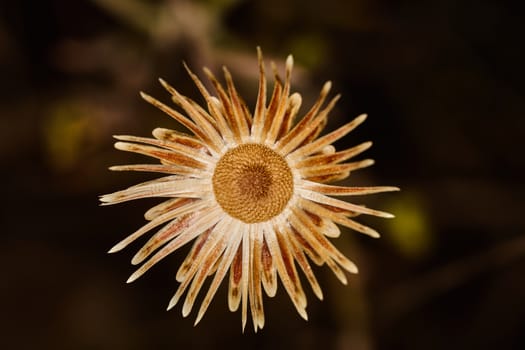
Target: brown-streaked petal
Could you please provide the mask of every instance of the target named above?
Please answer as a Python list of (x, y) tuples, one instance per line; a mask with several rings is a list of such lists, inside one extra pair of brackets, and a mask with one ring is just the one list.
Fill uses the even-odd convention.
[(291, 245), (294, 258), (297, 262), (300, 267), (307, 278), (314, 293), (320, 300), (323, 300), (323, 295), (322, 290), (308, 261), (303, 251), (302, 247), (295, 238), (295, 237), (291, 235), (287, 237)]
[(274, 89), (268, 106), (266, 111), (265, 120), (261, 135), (261, 140), (266, 140), (269, 132), (274, 120), (276, 119), (276, 114), (279, 109), (282, 99), (282, 83), (277, 79), (274, 84)]
[(307, 190), (302, 189), (298, 189), (298, 191), (303, 198), (319, 203), (325, 204), (347, 210), (364, 214), (372, 215), (385, 218), (392, 218), (395, 216), (389, 213), (368, 208), (363, 206), (358, 205), (332, 198), (319, 193)]
[(203, 244), (202, 248), (198, 252), (194, 260), (186, 271), (182, 272), (178, 279), (181, 283), (177, 289), (177, 290), (171, 299), (167, 308), (168, 311), (175, 306), (192, 281), (201, 266), (203, 261), (207, 259), (215, 250), (228, 242), (228, 236), (224, 234), (224, 230), (231, 222), (231, 218), (225, 215), (222, 220), (219, 221)]
[(193, 136), (174, 130), (163, 128), (156, 128), (152, 131), (152, 135), (156, 138), (160, 140), (180, 144), (184, 146), (189, 147), (202, 152), (208, 152), (206, 145), (199, 140)]
[(316, 265), (320, 266), (325, 262), (319, 251), (315, 249), (315, 247), (311, 245), (307, 239), (305, 239), (304, 235), (293, 226), (286, 225), (283, 230), (286, 235), (293, 238), (302, 249), (308, 256)]
[(296, 148), (300, 148), (304, 145), (308, 144), (317, 138), (318, 136), (322, 131), (326, 127), (328, 119), (328, 113), (327, 113), (323, 115), (323, 117), (318, 125), (313, 129), (311, 131), (302, 142), (299, 143), (296, 147)]
[(208, 145), (210, 152), (216, 155), (218, 154), (220, 150), (218, 145), (215, 144), (210, 138), (205, 130), (203, 130), (184, 115), (174, 110), (163, 103), (152, 97), (148, 95), (143, 92), (140, 92), (141, 97), (148, 102), (179, 122), (187, 128), (197, 136), (203, 142)]
[(290, 217), (291, 224), (295, 226), (297, 230), (301, 231), (312, 246), (316, 247), (318, 251), (321, 250), (326, 252), (324, 260), (328, 263), (332, 259), (348, 271), (352, 273), (357, 273), (358, 270), (355, 264), (347, 258), (336, 248), (333, 245), (327, 238), (318, 231), (311, 219), (302, 209), (298, 208), (292, 209), (293, 213)]
[[(324, 122), (326, 122), (326, 118), (328, 114), (333, 108), (340, 97), (340, 95), (336, 95), (328, 104), (324, 109), (319, 112), (312, 121), (305, 124), (297, 131), (293, 137), (290, 138), (286, 137), (294, 132), (301, 122), (299, 122), (293, 130), (287, 135), (280, 140), (277, 144), (277, 150), (282, 156), (286, 156), (290, 153), (294, 151), (311, 133), (315, 131), (316, 128)], [(305, 117), (303, 120), (307, 118)]]
[(115, 148), (124, 151), (132, 152), (141, 154), (162, 160), (170, 164), (205, 170), (209, 167), (210, 162), (196, 159), (183, 153), (150, 146), (126, 142), (119, 142), (121, 141), (115, 143)]
[(241, 309), (242, 327), (243, 333), (245, 328), (247, 320), (248, 289), (249, 283), (249, 278), (251, 277), (250, 264), (250, 255), (249, 232), (243, 231), (242, 234), (242, 269), (240, 286), (241, 288)]
[(127, 281), (129, 283), (134, 281), (142, 275), (154, 265), (165, 257), (170, 254), (196, 237), (209, 228), (213, 226), (222, 219), (222, 209), (215, 207), (214, 207), (204, 209), (191, 217), (195, 219), (190, 221), (186, 228), (181, 232), (172, 240), (159, 251), (149, 259), (137, 270), (131, 275)]
[(261, 280), (261, 267), (259, 258), (262, 244), (263, 237), (262, 230), (259, 225), (250, 225), (250, 269), (251, 275), (249, 279), (249, 289), (250, 307), (252, 314), (252, 319), (254, 327), (254, 331), (257, 332), (258, 327), (262, 329), (264, 325), (264, 312), (262, 299)]
[(191, 179), (185, 179), (161, 182), (144, 185), (133, 186), (127, 189), (109, 194), (103, 195), (100, 197), (101, 205), (110, 205), (141, 198), (162, 197), (177, 197), (199, 198), (203, 197), (210, 193), (211, 189), (211, 184), (209, 180), (195, 179), (189, 178)]
[(314, 203), (317, 205), (321, 206), (326, 209), (327, 209), (335, 214), (342, 216), (349, 217), (356, 217), (363, 214), (352, 211), (324, 204), (318, 203)]
[[(186, 271), (182, 274), (184, 275), (180, 280), (181, 283), (176, 292), (171, 299), (167, 308), (168, 311), (176, 305), (191, 282), (195, 293), (195, 287), (201, 288), (194, 283), (201, 284), (209, 273), (210, 268), (212, 268), (221, 255), (228, 246), (228, 236), (224, 234), (224, 229), (228, 226), (231, 221), (229, 217), (226, 217), (218, 223), (204, 242)], [(187, 295), (185, 302), (186, 304), (196, 297), (196, 294), (192, 296)], [(182, 311), (185, 318), (189, 312), (187, 304)], [(204, 272), (202, 268), (206, 261), (207, 262), (205, 270)], [(201, 280), (201, 282), (195, 282), (195, 278)]]
[(290, 249), (279, 230), (285, 223), (276, 223), (273, 228), (266, 229), (264, 232), (265, 238), (267, 242), (281, 280), (294, 305), (300, 316), (307, 320), (306, 308), (306, 299), (297, 274)]
[[(290, 83), (293, 66), (293, 57), (289, 55), (286, 60), (285, 67), (285, 81), (280, 98), (279, 99), (277, 109), (272, 119), (270, 128), (266, 136), (266, 143), (274, 143), (277, 138), (283, 122), (287, 109), (289, 109), (289, 105)], [(279, 79), (275, 68), (274, 76), (275, 74), (275, 80), (278, 81)]]
[[(190, 104), (191, 104), (195, 111), (195, 112), (199, 113), (201, 117), (207, 120), (214, 128), (220, 135), (220, 131), (218, 127), (216, 119), (211, 116), (207, 111), (196, 102), (190, 98), (185, 96), (182, 97)], [(177, 104), (178, 104), (178, 100), (176, 97), (172, 97), (173, 102)]]
[(223, 112), (223, 114), (230, 129), (233, 133), (234, 139), (236, 143), (242, 142), (241, 133), (241, 126), (237, 118), (235, 108), (232, 104), (230, 98), (223, 87), (218, 81), (214, 74), (207, 68), (202, 69), (212, 83), (218, 95)]
[(176, 236), (188, 228), (191, 222), (195, 220), (194, 213), (190, 213), (183, 216), (179, 217), (163, 227), (147, 241), (145, 245), (135, 254), (131, 261), (132, 265), (136, 265), (141, 263), (156, 250), (163, 245), (170, 241)]
[(242, 274), (242, 251), (241, 247), (239, 247), (232, 262), (231, 267), (229, 282), (228, 300), (229, 310), (233, 312), (237, 310), (240, 304), (241, 296), (240, 289), (240, 285)]
[(276, 295), (277, 288), (277, 284), (276, 269), (270, 252), (265, 238), (263, 236), (263, 241), (261, 251), (261, 256), (260, 256), (262, 268), (262, 280), (263, 286), (265, 291), (268, 296), (272, 297)]
[(187, 101), (186, 97), (182, 95), (175, 89), (162, 79), (159, 79), (159, 81), (163, 86), (172, 96), (172, 98), (177, 100), (180, 105), (197, 126), (206, 134), (207, 144), (212, 150), (218, 151), (224, 146), (224, 142), (220, 135), (213, 125), (204, 117), (198, 112), (192, 104)]
[(203, 172), (197, 169), (169, 164), (135, 164), (131, 165), (120, 165), (108, 167), (110, 171), (132, 171), (151, 172), (182, 175), (197, 178), (209, 178), (210, 174), (206, 172)]
[(293, 93), (288, 100), (288, 106), (281, 122), (279, 131), (277, 135), (276, 140), (280, 140), (284, 135), (288, 133), (290, 129), (299, 110), (302, 103), (302, 96), (298, 93)]
[(308, 180), (314, 182), (327, 183), (336, 182), (345, 179), (349, 176), (350, 173), (351, 172), (348, 171), (344, 172), (318, 176), (314, 176), (306, 178)]
[(331, 82), (329, 81), (324, 84), (318, 98), (307, 114), (287, 133), (277, 142), (277, 148), (287, 144), (299, 134), (302, 130), (308, 126), (308, 125), (317, 114), (319, 110), (323, 104), (331, 88)]
[(347, 134), (354, 129), (366, 119), (367, 115), (366, 114), (362, 114), (353, 120), (332, 132), (325, 135), (315, 141), (300, 148), (296, 150), (288, 156), (291, 159), (299, 159), (320, 151), (324, 146), (331, 144)]
[[(339, 280), (342, 284), (347, 285), (347, 278), (343, 270), (335, 263), (333, 259), (328, 259), (326, 262), (328, 267), (331, 269), (334, 274)], [(357, 269), (356, 271), (353, 273), (357, 273)]]
[[(212, 232), (212, 229), (209, 229), (197, 237), (191, 249), (177, 271), (176, 276), (176, 281), (181, 282), (188, 278), (188, 273), (192, 266), (198, 262), (203, 247), (207, 242), (211, 232)], [(217, 225), (214, 227), (217, 228)]]
[(168, 212), (176, 209), (196, 201), (196, 199), (188, 198), (174, 198), (165, 201), (151, 208), (145, 212), (144, 216), (146, 220), (152, 220), (156, 218), (161, 215), (165, 214)]
[(350, 187), (329, 185), (321, 184), (305, 180), (302, 180), (299, 185), (302, 188), (327, 195), (342, 196), (347, 196), (362, 195), (380, 193), (384, 192), (399, 191), (398, 187), (387, 186), (365, 187)]
[(340, 231), (338, 227), (330, 220), (315, 214), (306, 210), (305, 212), (310, 218), (317, 228), (321, 233), (328, 237), (335, 238), (340, 236)]
[(259, 46), (257, 50), (259, 69), (259, 85), (255, 109), (251, 130), (252, 140), (260, 140), (261, 138), (263, 127), (265, 123), (267, 91), (267, 86), (265, 74), (265, 66), (263, 60), (262, 52)]
[(243, 100), (241, 96), (239, 96), (239, 98), (244, 116), (246, 120), (246, 122), (249, 128), (250, 131), (253, 123), (253, 118), (248, 106), (247, 105), (245, 101)]
[(375, 238), (379, 238), (379, 233), (373, 229), (357, 222), (333, 211), (326, 208), (322, 205), (306, 200), (301, 200), (301, 206), (305, 209), (314, 211), (319, 214), (334, 221), (336, 223), (352, 229), (356, 231), (370, 236)]
[(179, 216), (181, 216), (191, 212), (198, 211), (210, 205), (210, 201), (206, 200), (197, 200), (199, 201), (192, 202), (157, 217), (146, 224), (132, 234), (128, 236), (123, 240), (118, 243), (109, 250), (108, 253), (113, 253), (121, 250), (147, 232), (158, 226)]
[(172, 151), (188, 157), (197, 159), (199, 162), (210, 165), (213, 160), (210, 156), (197, 149), (193, 147), (189, 147), (180, 143), (163, 140), (141, 137), (126, 135), (113, 135), (114, 138), (120, 141), (125, 141), (129, 142), (133, 144), (141, 144), (139, 143), (148, 144), (163, 149), (171, 150)]
[(240, 245), (243, 235), (240, 229), (239, 221), (232, 221), (233, 222), (229, 226), (231, 230), (228, 235), (229, 240), (225, 251), (222, 257), (216, 272), (205, 297), (204, 298), (198, 313), (195, 323), (196, 325), (201, 320), (211, 301), (218, 289), (227, 272)]
[(342, 162), (355, 156), (361, 153), (366, 150), (372, 146), (372, 142), (365, 142), (363, 143), (348, 149), (334, 153), (330, 152), (324, 152), (324, 147), (322, 153), (307, 157), (297, 162), (293, 166), (300, 168), (321, 165), (334, 164)]
[(300, 168), (299, 171), (303, 178), (309, 178), (322, 176), (350, 172), (370, 166), (374, 164), (374, 161), (371, 159), (365, 159), (365, 160), (348, 163), (338, 164), (331, 164), (314, 166), (310, 167)]
[(185, 318), (190, 313), (196, 298), (205, 280), (228, 245), (228, 237), (221, 232), (215, 235), (217, 243), (209, 252), (206, 257), (199, 266), (197, 272), (193, 278), (191, 285), (187, 293), (182, 309), (182, 314)]
[(222, 112), (215, 102), (213, 102), (213, 98), (208, 91), (204, 86), (200, 79), (190, 70), (188, 66), (184, 62), (184, 67), (191, 78), (194, 82), (200, 92), (203, 96), (207, 104), (208, 109), (213, 117), (216, 121), (218, 129), (222, 136), (228, 143), (232, 143), (233, 135), (231, 129), (225, 119)]
[(236, 126), (239, 130), (240, 138), (243, 141), (247, 139), (249, 135), (249, 126), (245, 117), (242, 105), (242, 101), (239, 96), (235, 87), (232, 76), (226, 67), (223, 67), (224, 74), (231, 103), (233, 115)]

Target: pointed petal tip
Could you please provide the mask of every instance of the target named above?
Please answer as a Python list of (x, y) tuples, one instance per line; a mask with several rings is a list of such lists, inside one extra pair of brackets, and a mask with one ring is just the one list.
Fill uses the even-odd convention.
[(377, 231), (373, 230), (370, 233), (369, 231), (369, 236), (371, 236), (373, 238), (379, 238), (381, 237), (379, 233)]
[(373, 165), (375, 164), (375, 160), (371, 159), (366, 159), (362, 161), (361, 165), (364, 169), (364, 167), (368, 167)]
[(136, 272), (134, 273), (127, 279), (126, 283), (128, 284), (134, 282), (139, 276), (139, 274), (138, 276)]
[(173, 297), (168, 304), (168, 307), (167, 305), (166, 311), (170, 311), (177, 303), (177, 299), (176, 301), (174, 297)]
[(118, 244), (109, 249), (107, 253), (110, 254), (115, 253), (123, 249), (124, 248), (119, 245), (121, 244)]
[(292, 55), (291, 54), (287, 56), (286, 63), (286, 67), (292, 67), (294, 63), (294, 60)]
[(201, 321), (205, 313), (204, 311), (200, 310), (199, 311), (195, 320), (194, 325), (195, 326)]
[(297, 310), (300, 315), (304, 320), (308, 321), (308, 316), (305, 309), (297, 309)]
[(330, 90), (332, 86), (332, 82), (330, 81), (326, 81), (322, 88), (322, 90), (321, 90), (323, 94), (328, 94), (328, 93)]
[(190, 313), (191, 312), (191, 308), (189, 307), (185, 304), (182, 309), (182, 313), (183, 317), (187, 317)]
[(137, 254), (132, 258), (131, 263), (132, 265), (136, 265), (140, 264), (143, 260), (143, 257), (141, 255)]

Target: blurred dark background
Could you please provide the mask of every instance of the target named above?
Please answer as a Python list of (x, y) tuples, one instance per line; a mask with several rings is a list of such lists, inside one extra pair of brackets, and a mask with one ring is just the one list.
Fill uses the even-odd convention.
[[(0, 156), (2, 193), (0, 263), (0, 330), (2, 349), (202, 349), (225, 348), (286, 349), (525, 349), (525, 289), (524, 182), (525, 88), (523, 10), (504, 1), (443, 1), (326, 0), (322, 1), (244, 0), (171, 1), (119, 0), (36, 1), (23, 0), (0, 2)], [(113, 150), (111, 134), (134, 134), (147, 136), (154, 127), (178, 128), (176, 123), (138, 98), (141, 89), (166, 102), (169, 98), (156, 81), (160, 75), (189, 97), (199, 98), (181, 64), (184, 59), (197, 73), (204, 64), (217, 72), (223, 64), (229, 67), (243, 96), (252, 105), (256, 92), (256, 45), (280, 66), (288, 53), (295, 55), (294, 89), (303, 94), (303, 110), (311, 104), (325, 80), (333, 80), (335, 91), (343, 94), (328, 126), (329, 131), (363, 112), (370, 114), (366, 123), (337, 144), (341, 148), (372, 139), (375, 146), (364, 155), (376, 159), (376, 166), (353, 174), (347, 184), (399, 185), (403, 192), (362, 198), (364, 204), (396, 213), (394, 221), (363, 217), (364, 222), (383, 232), (380, 241), (345, 231), (335, 244), (359, 265), (361, 274), (349, 277), (349, 286), (342, 286), (326, 267), (316, 268), (326, 299), (320, 303), (308, 289), (310, 321), (304, 322), (296, 313), (281, 285), (276, 298), (266, 300), (266, 328), (255, 335), (249, 326), (242, 336), (240, 314), (228, 312), (225, 289), (221, 289), (201, 324), (193, 328), (194, 313), (183, 320), (179, 306), (167, 313), (164, 308), (177, 286), (174, 276), (187, 248), (172, 255), (131, 286), (124, 283), (134, 268), (128, 263), (141, 242), (116, 255), (105, 254), (114, 243), (144, 224), (143, 212), (156, 202), (144, 201), (112, 207), (98, 207), (98, 196), (152, 177), (146, 174), (110, 173), (106, 167), (144, 159)]]

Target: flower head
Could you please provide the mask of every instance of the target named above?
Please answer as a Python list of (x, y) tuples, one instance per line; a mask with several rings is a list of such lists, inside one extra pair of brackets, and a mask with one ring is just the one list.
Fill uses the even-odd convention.
[(180, 284), (168, 307), (172, 309), (186, 291), (182, 314), (188, 315), (205, 280), (210, 276), (211, 282), (202, 302), (195, 323), (200, 321), (221, 283), (229, 273), (228, 305), (231, 311), (242, 308), (242, 325), (244, 330), (250, 308), (255, 331), (264, 326), (263, 289), (269, 297), (276, 295), (278, 277), (299, 313), (306, 320), (306, 299), (297, 269), (301, 269), (316, 296), (322, 300), (322, 292), (310, 265), (310, 261), (318, 265), (326, 264), (345, 285), (347, 280), (344, 270), (357, 274), (357, 267), (334, 247), (330, 239), (340, 236), (338, 224), (373, 237), (380, 236), (376, 231), (353, 220), (359, 213), (389, 218), (393, 215), (337, 199), (331, 196), (351, 196), (399, 190), (395, 187), (345, 187), (324, 184), (346, 178), (352, 171), (372, 165), (372, 160), (344, 162), (369, 148), (372, 144), (368, 142), (337, 152), (332, 143), (343, 137), (365, 120), (366, 115), (361, 115), (336, 130), (319, 137), (338, 96), (323, 106), (331, 86), (330, 81), (324, 85), (316, 102), (302, 118), (297, 118), (302, 96), (297, 93), (290, 94), (290, 82), (293, 64), (292, 56), (287, 58), (284, 83), (276, 73), (273, 92), (267, 104), (267, 87), (262, 52), (258, 49), (260, 81), (256, 106), (252, 114), (238, 94), (229, 71), (224, 67), (226, 86), (221, 85), (209, 70), (204, 70), (214, 87), (216, 96), (210, 93), (195, 74), (185, 67), (206, 102), (206, 109), (181, 94), (164, 81), (159, 80), (185, 115), (143, 93), (143, 98), (185, 126), (193, 135), (160, 128), (153, 130), (153, 137), (117, 136), (116, 149), (138, 153), (159, 159), (161, 164), (149, 164), (114, 166), (111, 170), (126, 170), (164, 173), (166, 176), (100, 197), (103, 204), (113, 204), (141, 198), (160, 197), (168, 199), (144, 213), (148, 223), (113, 247), (110, 252), (117, 252), (154, 228), (160, 227), (132, 259), (132, 264), (142, 264), (127, 281), (132, 282), (169, 254), (193, 241), (193, 246), (177, 272), (176, 279)]

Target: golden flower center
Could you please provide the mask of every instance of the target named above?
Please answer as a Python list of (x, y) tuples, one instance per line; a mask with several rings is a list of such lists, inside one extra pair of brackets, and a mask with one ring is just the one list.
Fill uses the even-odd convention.
[(243, 144), (226, 152), (218, 162), (214, 172), (212, 180), (215, 197), (220, 206), (230, 215), (246, 223), (262, 222), (268, 220), (282, 212), (289, 200), (293, 192), (293, 177), (290, 169), (284, 158), (268, 147), (260, 144)]

